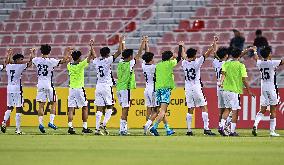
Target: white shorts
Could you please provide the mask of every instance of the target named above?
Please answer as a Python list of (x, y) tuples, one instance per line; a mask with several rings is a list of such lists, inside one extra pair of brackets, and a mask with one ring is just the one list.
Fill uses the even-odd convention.
[(73, 88), (69, 88), (68, 105), (68, 107), (77, 108), (81, 108), (85, 106), (87, 106), (88, 102), (86, 96), (84, 88), (79, 88), (77, 89)]
[(54, 88), (51, 87), (47, 89), (43, 88), (37, 89), (37, 92), (36, 101), (41, 102), (47, 102), (45, 101), (51, 102), (55, 102), (57, 97), (56, 98), (56, 93)]
[(123, 90), (117, 91), (117, 94), (119, 102), (122, 107), (122, 108), (129, 107), (130, 107), (130, 91), (128, 88), (127, 90)]
[(145, 105), (148, 107), (156, 107), (156, 97), (155, 93), (154, 88), (150, 87), (146, 87), (144, 91), (145, 101)]
[(222, 93), (225, 91), (221, 90), (217, 90), (218, 104), (218, 108), (225, 108), (224, 98), (224, 94)]
[(193, 85), (195, 86), (187, 87), (187, 86), (185, 87), (186, 101), (188, 108), (198, 107), (207, 105), (207, 102), (205, 97), (203, 93), (201, 85)]
[(236, 93), (227, 91), (223, 91), (224, 100), (225, 108), (231, 108), (233, 110), (237, 110), (241, 108), (240, 105), (240, 95)]
[(113, 105), (114, 103), (112, 86), (104, 84), (97, 84), (95, 94), (95, 105), (98, 106), (102, 106)]
[(263, 91), (262, 89), (261, 93), (260, 102), (261, 106), (265, 106), (276, 105), (279, 103), (280, 99), (279, 95), (278, 94), (276, 89), (272, 89), (269, 91)]
[(22, 93), (7, 93), (7, 106), (10, 107), (22, 107), (23, 105), (23, 98)]

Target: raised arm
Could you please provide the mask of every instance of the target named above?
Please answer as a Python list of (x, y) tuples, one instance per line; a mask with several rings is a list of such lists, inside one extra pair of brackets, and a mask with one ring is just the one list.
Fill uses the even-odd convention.
[(186, 56), (184, 43), (185, 42), (181, 41), (179, 43), (178, 54), (178, 58), (179, 56), (183, 59), (186, 59)]
[(137, 60), (141, 57), (143, 50), (145, 46), (146, 36), (143, 36), (139, 49), (134, 59)]
[(32, 65), (32, 60), (35, 56), (35, 52), (36, 48), (32, 48), (30, 49), (30, 53), (29, 62), (27, 63), (27, 67), (33, 66)]
[(149, 48), (150, 50), (149, 46), (149, 43), (148, 36), (146, 36), (145, 47), (145, 52), (150, 52)]
[(214, 36), (214, 38), (213, 42), (205, 53), (204, 56), (206, 58), (208, 58), (210, 54), (212, 54), (215, 50), (217, 46), (216, 47), (217, 43), (217, 42), (219, 38), (216, 36)]
[(73, 49), (74, 48), (68, 47), (67, 47), (64, 52), (64, 56), (63, 59), (60, 60), (59, 64), (62, 64), (70, 62), (70, 56)]
[(114, 60), (115, 59), (122, 53), (123, 49), (123, 42), (126, 42), (124, 40), (124, 36), (120, 35), (119, 36), (119, 44), (118, 49), (114, 55), (113, 56)]
[(94, 59), (95, 57), (96, 59), (96, 54), (93, 47), (94, 45), (94, 40), (90, 40), (90, 44), (88, 45), (90, 45), (90, 49), (89, 54), (87, 58), (87, 62), (90, 63), (90, 61)]
[(11, 63), (11, 58), (13, 53), (13, 49), (9, 48), (7, 51), (7, 55), (3, 66), (4, 69), (6, 66), (6, 65)]

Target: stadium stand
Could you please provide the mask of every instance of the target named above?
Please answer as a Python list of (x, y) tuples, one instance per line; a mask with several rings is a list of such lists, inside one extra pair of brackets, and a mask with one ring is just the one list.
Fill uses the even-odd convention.
[[(40, 44), (47, 43), (51, 44), (53, 48), (51, 56), (61, 58), (65, 47), (70, 45), (80, 49), (84, 54), (88, 52), (88, 42), (92, 37), (97, 42), (96, 49), (97, 51), (101, 45), (109, 45), (114, 52), (116, 48), (118, 39), (115, 34), (119, 32), (126, 32), (127, 38), (127, 47), (137, 49), (142, 35), (148, 35), (150, 39), (151, 49), (156, 55), (156, 60), (162, 59), (160, 55), (162, 51), (167, 50), (176, 49), (177, 42), (183, 40), (187, 46), (196, 48), (201, 55), (204, 52), (215, 34), (219, 34), (220, 38), (219, 44), (225, 46), (229, 45), (230, 40), (233, 36), (232, 29), (235, 28), (241, 31), (246, 40), (246, 46), (252, 45), (255, 36), (254, 34), (256, 29), (262, 29), (270, 44), (273, 48), (273, 53), (276, 58), (282, 57), (284, 37), (284, 0), (278, 0), (191, 0), (106, 0), (102, 1), (94, 0), (27, 0), (26, 3), (20, 2), (16, 4), (21, 4), (20, 9), (10, 10), (8, 17), (0, 23), (0, 48), (1, 52), (5, 52), (5, 48), (12, 47), (19, 51), (23, 51), (27, 52), (28, 48), (34, 46), (38, 47)], [(211, 63), (211, 58), (204, 65), (202, 69), (202, 80), (206, 87), (215, 87), (216, 83), (214, 74)], [(243, 61), (248, 68), (251, 80), (253, 86), (259, 86), (259, 75), (251, 59), (247, 58)], [(68, 86), (68, 81), (64, 66), (56, 68), (54, 85)], [(29, 69), (23, 80), (24, 84), (34, 85), (35, 74), (34, 69)], [(95, 77), (95, 73), (91, 72), (92, 65), (86, 72), (86, 82), (87, 86), (94, 86), (96, 81)], [(137, 74), (138, 86), (144, 86), (144, 80), (141, 68), (138, 64), (135, 69)], [(181, 86), (184, 85), (183, 71), (177, 68), (175, 73), (177, 84)], [(2, 73), (0, 86), (6, 84), (6, 79), (3, 73)], [(7, 7), (2, 3), (0, 3), (2, 8)], [(115, 70), (116, 66), (114, 65), (114, 76), (116, 76)]]

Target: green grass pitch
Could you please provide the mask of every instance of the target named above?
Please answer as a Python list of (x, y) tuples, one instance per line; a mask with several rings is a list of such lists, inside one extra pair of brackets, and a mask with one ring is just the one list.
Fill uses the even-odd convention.
[[(259, 137), (251, 137), (250, 130), (238, 130), (240, 137), (223, 137), (219, 136), (213, 137), (204, 136), (201, 129), (194, 129), (195, 137), (189, 137), (185, 136), (186, 129), (176, 129), (176, 134), (170, 137), (164, 136), (157, 137), (149, 136), (142, 136), (142, 129), (130, 129), (131, 135), (122, 137), (117, 136), (118, 129), (110, 129), (111, 136), (77, 135), (67, 135), (67, 128), (62, 128), (55, 131), (47, 129), (47, 135), (41, 135), (36, 127), (26, 127), (22, 128), (26, 135), (14, 135), (14, 128), (9, 127), (6, 134), (0, 134), (0, 165), (4, 164), (11, 165), (15, 164), (26, 165), (36, 164), (45, 165), (55, 165), (59, 164), (74, 165), (85, 165), (89, 164), (96, 165), (158, 165), (162, 164), (169, 165), (212, 164), (247, 165), (281, 164), (284, 162), (284, 130), (278, 131), (283, 137), (275, 137), (273, 138), (268, 136), (268, 130), (259, 130)], [(81, 128), (76, 128), (77, 133), (81, 132)], [(164, 130), (160, 129), (160, 134), (164, 134)]]

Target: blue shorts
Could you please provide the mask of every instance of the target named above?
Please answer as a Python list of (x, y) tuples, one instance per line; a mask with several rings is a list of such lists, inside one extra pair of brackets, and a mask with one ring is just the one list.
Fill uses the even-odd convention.
[(165, 88), (167, 89), (160, 89), (156, 90), (156, 105), (159, 106), (162, 104), (160, 103), (164, 103), (169, 104), (170, 102), (171, 93), (171, 89)]

